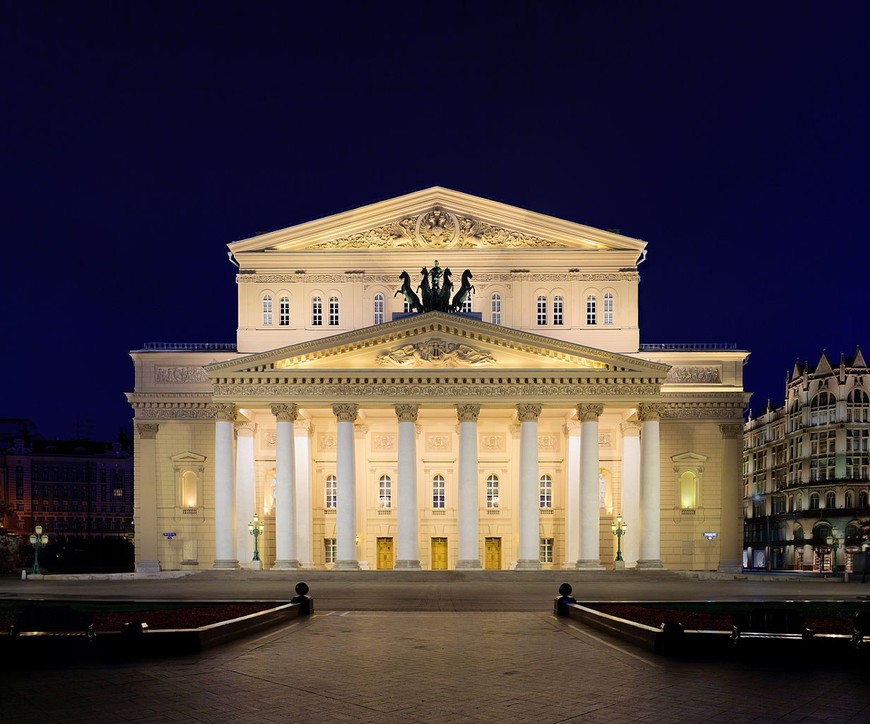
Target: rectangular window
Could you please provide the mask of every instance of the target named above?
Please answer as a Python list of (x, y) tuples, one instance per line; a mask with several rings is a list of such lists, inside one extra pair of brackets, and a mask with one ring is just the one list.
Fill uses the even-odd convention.
[(595, 296), (591, 295), (587, 297), (586, 306), (586, 325), (597, 325), (597, 301)]
[(328, 324), (331, 326), (339, 326), (339, 303), (338, 298), (332, 296), (329, 300), (329, 315)]
[(548, 475), (543, 475), (540, 479), (540, 508), (544, 509), (548, 509), (552, 507), (552, 478)]
[(336, 561), (336, 538), (324, 538), (324, 562), (327, 564), (334, 564)]
[(553, 557), (554, 539), (550, 538), (540, 538), (540, 563), (553, 563)]
[(320, 297), (314, 297), (312, 301), (312, 326), (322, 326), (323, 322), (323, 316), (322, 301)]
[(613, 325), (614, 321), (614, 316), (613, 312), (614, 306), (614, 299), (612, 293), (605, 293), (603, 300), (603, 325)]
[(563, 298), (559, 296), (554, 297), (553, 310), (553, 325), (563, 325)]
[(263, 325), (272, 325), (272, 315), (273, 311), (272, 304), (272, 298), (270, 295), (266, 295), (263, 299), (262, 305), (263, 315)]
[(279, 326), (289, 326), (290, 322), (290, 305), (288, 297), (281, 297), (279, 305)]
[(537, 325), (543, 326), (547, 324), (547, 300), (545, 296), (539, 296), (537, 299)]

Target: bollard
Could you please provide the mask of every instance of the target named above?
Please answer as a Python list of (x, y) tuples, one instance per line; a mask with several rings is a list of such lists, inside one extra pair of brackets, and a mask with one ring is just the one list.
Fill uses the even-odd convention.
[(576, 599), (571, 596), (572, 590), (572, 586), (568, 583), (562, 583), (558, 589), (560, 596), (554, 601), (554, 613), (558, 616), (569, 616), (568, 604), (576, 603)]
[(27, 580), (27, 574), (26, 570), (23, 569), (21, 572), (21, 580)]
[(295, 587), (296, 596), (291, 599), (291, 603), (296, 603), (300, 604), (300, 615), (308, 615), (313, 613), (313, 600), (307, 595), (310, 589), (307, 583), (303, 582), (298, 582)]

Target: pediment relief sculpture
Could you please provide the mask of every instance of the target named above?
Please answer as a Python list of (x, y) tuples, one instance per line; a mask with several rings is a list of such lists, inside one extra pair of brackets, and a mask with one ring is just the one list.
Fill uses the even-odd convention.
[(492, 355), (465, 344), (449, 342), (438, 338), (415, 343), (411, 343), (380, 353), (377, 358), (377, 364), (384, 366), (392, 366), (405, 367), (417, 364), (438, 367), (473, 367), (494, 364), (496, 360)]

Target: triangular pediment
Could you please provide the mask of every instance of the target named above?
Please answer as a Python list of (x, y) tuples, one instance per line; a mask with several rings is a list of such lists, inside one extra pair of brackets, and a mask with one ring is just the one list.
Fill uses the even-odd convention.
[(615, 233), (575, 223), (441, 187), (434, 187), (233, 243), (228, 246), (234, 255), (255, 252), (323, 251), (403, 249), (420, 250), (510, 248), (523, 249), (536, 248), (631, 251), (639, 255), (647, 247), (645, 242)]
[(261, 378), (290, 371), (347, 374), (355, 375), (361, 371), (445, 370), (454, 368), (458, 372), (479, 370), (488, 372), (525, 370), (591, 374), (603, 378), (640, 377), (661, 385), (670, 366), (594, 348), (519, 331), (457, 315), (431, 312), (411, 315), (403, 319), (207, 366), (205, 370), (212, 379), (240, 378), (254, 376)]

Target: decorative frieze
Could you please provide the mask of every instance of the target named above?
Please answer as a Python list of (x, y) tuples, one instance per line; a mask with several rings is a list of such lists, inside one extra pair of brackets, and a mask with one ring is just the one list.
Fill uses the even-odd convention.
[(559, 451), (560, 443), (560, 439), (558, 435), (550, 433), (543, 433), (538, 435), (538, 444), (539, 450), (549, 453), (554, 453)]
[[(536, 280), (544, 282), (567, 282), (571, 281), (592, 282), (637, 282), (639, 278), (638, 272), (609, 272), (587, 273), (578, 272), (564, 273), (550, 273), (534, 274), (530, 272), (521, 274), (511, 273), (482, 273), (475, 273), (474, 279), (477, 284), (495, 283), (508, 284), (514, 280)], [(257, 284), (291, 284), (296, 283), (325, 284), (342, 284), (357, 277), (342, 274), (249, 273), (237, 275), (237, 283), (242, 284), (252, 283)], [(394, 285), (398, 282), (396, 275), (379, 274), (367, 272), (364, 278), (366, 285)]]
[(690, 384), (716, 384), (721, 383), (721, 375), (719, 367), (709, 366), (676, 366), (671, 369), (666, 378), (665, 383)]
[(450, 434), (442, 433), (428, 433), (425, 438), (425, 446), (426, 452), (452, 452), (452, 437)]
[(497, 362), (492, 355), (465, 344), (459, 344), (436, 338), (420, 342), (406, 344), (396, 348), (382, 352), (377, 356), (376, 360), (379, 365), (390, 365), (402, 367), (421, 364), (437, 367), (468, 367), (488, 365)]
[(389, 433), (373, 433), (371, 437), (371, 446), (373, 452), (392, 452), (396, 450), (396, 438), (395, 434)]
[(495, 452), (505, 452), (506, 448), (506, 440), (504, 434), (499, 434), (487, 433), (480, 435), (480, 439), (479, 439), (481, 451), (490, 453)]
[(200, 366), (156, 366), (154, 369), (154, 383), (159, 384), (209, 384), (210, 380), (204, 369)]
[(317, 447), (320, 452), (335, 452), (337, 445), (336, 435), (333, 433), (319, 433), (317, 437)]

